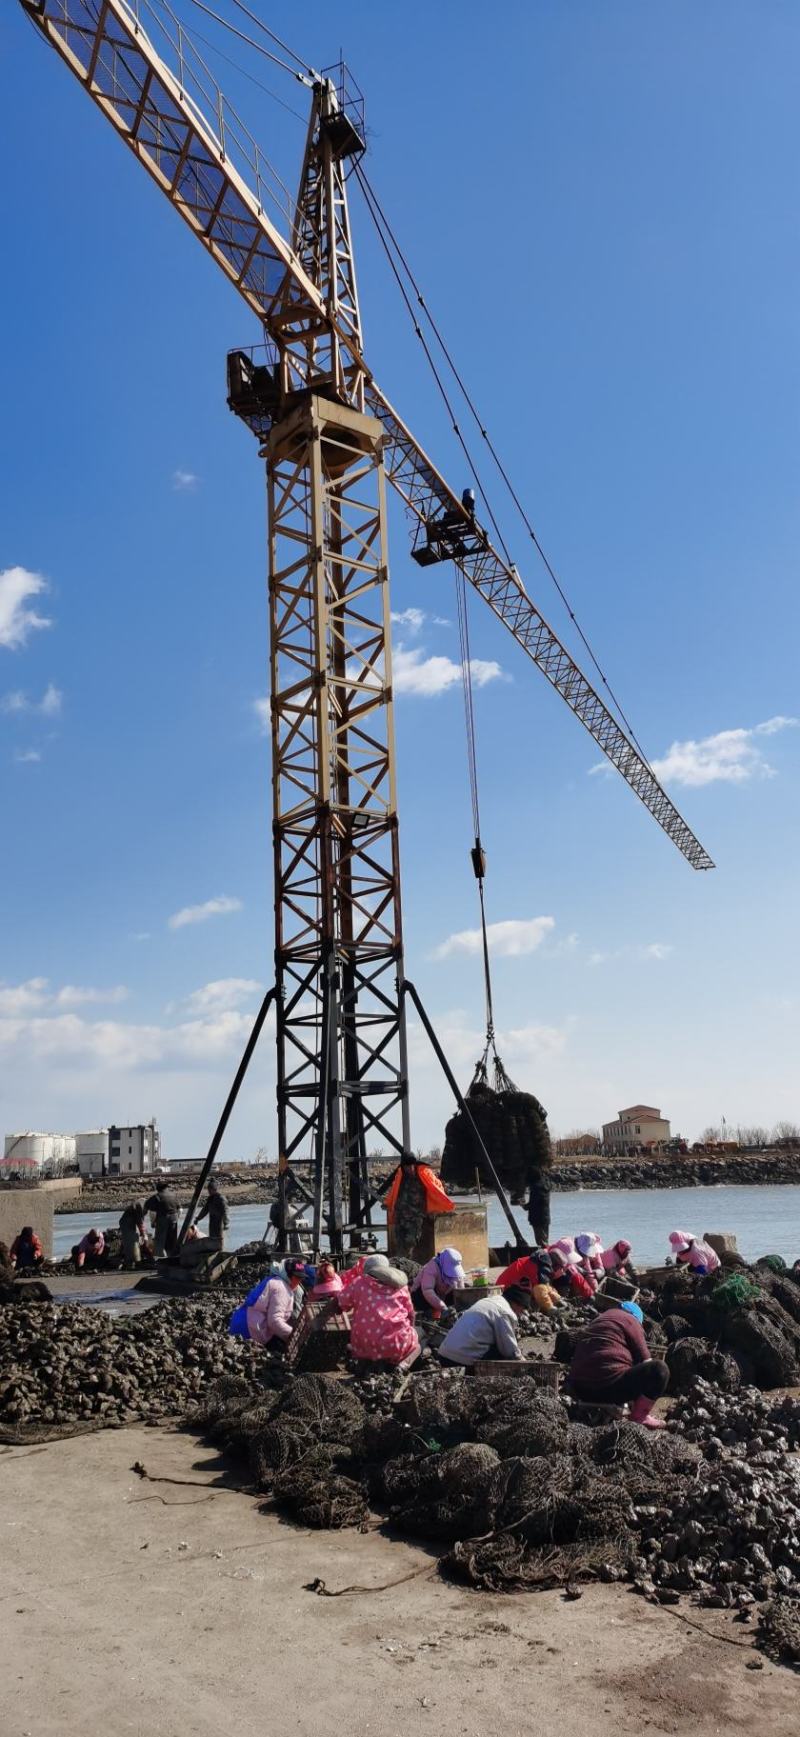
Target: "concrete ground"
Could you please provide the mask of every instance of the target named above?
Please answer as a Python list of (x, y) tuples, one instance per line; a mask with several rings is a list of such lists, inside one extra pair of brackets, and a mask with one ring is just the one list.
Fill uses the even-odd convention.
[[(555, 1593), (502, 1597), (471, 1592), (441, 1581), (424, 1551), (378, 1534), (308, 1532), (261, 1511), (254, 1497), (223, 1487), (226, 1474), (216, 1453), (185, 1434), (135, 1427), (32, 1448), (0, 1449), (0, 1517), (4, 1570), (0, 1587), (0, 1737), (261, 1737), (268, 1730), (384, 1737), (428, 1730), (437, 1737), (530, 1737), (551, 1728), (561, 1737), (585, 1737), (586, 1732), (710, 1737), (758, 1728), (775, 1737), (795, 1737), (798, 1727), (796, 1677), (760, 1659), (748, 1631), (715, 1614), (686, 1607), (685, 1620), (617, 1588), (591, 1588), (574, 1604)], [(318, 1578), (331, 1590), (354, 1588), (340, 1597), (319, 1597), (307, 1588)], [(150, 1481), (131, 1472), (135, 1460), (146, 1466)]]

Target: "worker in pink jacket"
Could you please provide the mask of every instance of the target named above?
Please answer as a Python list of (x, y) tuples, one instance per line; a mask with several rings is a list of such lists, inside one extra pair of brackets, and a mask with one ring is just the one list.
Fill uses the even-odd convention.
[(411, 1294), (416, 1310), (439, 1319), (444, 1309), (449, 1306), (453, 1292), (465, 1285), (466, 1280), (460, 1251), (451, 1246), (441, 1251), (420, 1268), (411, 1285)]
[(284, 1262), (282, 1272), (264, 1279), (250, 1293), (231, 1318), (229, 1332), (234, 1336), (249, 1339), (264, 1346), (285, 1344), (292, 1336), (298, 1300), (297, 1292), (308, 1284), (308, 1274), (304, 1261), (291, 1257)]
[(356, 1359), (373, 1362), (384, 1362), (396, 1367), (419, 1352), (420, 1346), (414, 1324), (414, 1310), (405, 1273), (391, 1266), (386, 1256), (378, 1254), (365, 1258), (362, 1274), (342, 1292), (338, 1299), (339, 1309), (351, 1315), (350, 1349)]

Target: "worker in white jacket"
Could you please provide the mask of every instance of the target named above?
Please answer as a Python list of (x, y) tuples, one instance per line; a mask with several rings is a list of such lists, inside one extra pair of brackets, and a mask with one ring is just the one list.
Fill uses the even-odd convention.
[(447, 1334), (439, 1349), (439, 1356), (447, 1362), (468, 1366), (485, 1359), (516, 1360), (524, 1359), (517, 1337), (517, 1320), (531, 1305), (531, 1293), (521, 1286), (511, 1285), (503, 1293), (491, 1294), (481, 1299), (462, 1314)]

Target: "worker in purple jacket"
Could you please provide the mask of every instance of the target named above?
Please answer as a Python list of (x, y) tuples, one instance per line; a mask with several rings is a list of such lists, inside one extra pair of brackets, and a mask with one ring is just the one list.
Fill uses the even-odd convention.
[(669, 1372), (665, 1363), (652, 1359), (643, 1330), (643, 1312), (636, 1303), (625, 1301), (620, 1307), (608, 1310), (597, 1316), (580, 1336), (573, 1355), (569, 1372), (569, 1386), (575, 1397), (586, 1402), (619, 1405), (630, 1402), (630, 1420), (654, 1429), (664, 1427), (663, 1421), (651, 1415), (653, 1404), (667, 1389)]

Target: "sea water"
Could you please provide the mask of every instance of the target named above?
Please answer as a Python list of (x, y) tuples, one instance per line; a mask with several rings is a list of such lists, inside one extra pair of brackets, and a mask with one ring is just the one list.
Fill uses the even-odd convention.
[[(638, 1265), (660, 1264), (668, 1254), (668, 1234), (673, 1229), (687, 1229), (700, 1236), (707, 1231), (732, 1231), (737, 1235), (739, 1252), (749, 1261), (768, 1253), (781, 1254), (789, 1263), (800, 1257), (800, 1186), (724, 1186), (642, 1190), (582, 1190), (551, 1195), (551, 1238), (587, 1231), (596, 1232), (606, 1247), (622, 1236), (632, 1243), (632, 1257)], [(118, 1212), (57, 1215), (54, 1222), (54, 1257), (64, 1258), (92, 1225), (99, 1229), (115, 1228), (120, 1220)], [(269, 1207), (265, 1204), (231, 1206), (228, 1246), (233, 1248), (264, 1236)], [(489, 1198), (489, 1241), (500, 1245), (511, 1237), (511, 1230), (497, 1201)], [(531, 1235), (523, 1210), (516, 1208), (513, 1215), (526, 1239)], [(375, 1211), (376, 1226), (384, 1223), (382, 1212)]]

